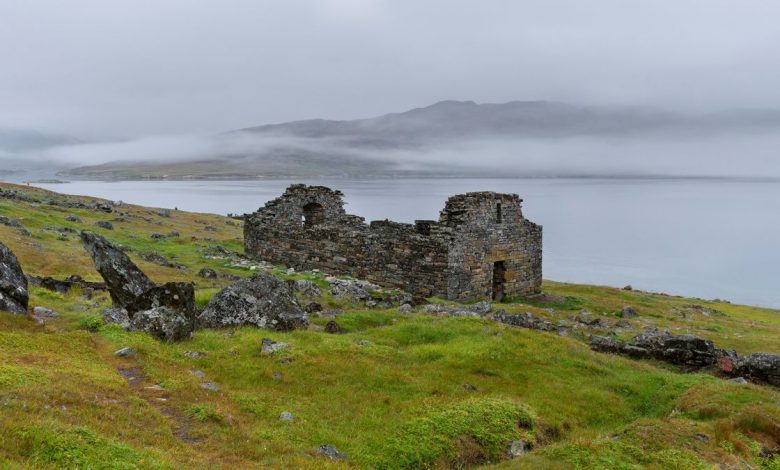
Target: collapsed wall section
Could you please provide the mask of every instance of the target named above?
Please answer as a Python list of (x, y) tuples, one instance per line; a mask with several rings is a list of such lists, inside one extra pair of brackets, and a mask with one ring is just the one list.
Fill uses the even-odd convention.
[(342, 193), (318, 186), (293, 185), (280, 197), (270, 202), (259, 211), (246, 217), (245, 226), (245, 246), (248, 256), (292, 267), (298, 270), (321, 269), (334, 274), (346, 274), (387, 286), (400, 288), (418, 297), (425, 297), (446, 292), (447, 248), (440, 240), (419, 233), (413, 225), (384, 221), (376, 221), (367, 226), (363, 218), (345, 214)]

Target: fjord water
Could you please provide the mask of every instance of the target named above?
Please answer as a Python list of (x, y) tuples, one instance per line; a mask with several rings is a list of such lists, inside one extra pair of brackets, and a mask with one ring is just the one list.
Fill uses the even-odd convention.
[[(524, 200), (524, 215), (544, 227), (544, 278), (553, 280), (617, 286), (631, 285), (635, 288), (705, 298), (718, 298), (746, 304), (780, 307), (780, 183), (754, 180), (646, 179), (384, 179), (380, 180), (355, 180), (301, 181), (310, 184), (322, 184), (344, 191), (348, 212), (363, 216), (368, 220), (385, 219), (408, 222), (418, 219), (436, 219), (448, 196), (469, 191), (492, 191), (518, 193)], [(278, 195), (293, 181), (182, 181), (76, 182), (41, 186), (59, 192), (97, 196), (144, 205), (223, 214), (251, 212)]]

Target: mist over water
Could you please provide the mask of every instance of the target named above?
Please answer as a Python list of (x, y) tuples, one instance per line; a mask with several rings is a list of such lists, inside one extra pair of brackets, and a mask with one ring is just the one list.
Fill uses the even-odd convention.
[(370, 220), (385, 219), (408, 222), (418, 219), (436, 219), (448, 196), (469, 191), (492, 191), (518, 193), (524, 200), (524, 216), (544, 226), (544, 278), (552, 280), (618, 286), (631, 284), (634, 288), (707, 298), (719, 298), (746, 304), (780, 307), (780, 292), (776, 285), (780, 254), (777, 245), (780, 235), (780, 183), (732, 180), (662, 180), (580, 179), (546, 179), (419, 179), (282, 181), (80, 182), (58, 185), (40, 185), (55, 191), (98, 196), (138, 204), (220, 214), (251, 212), (282, 193), (291, 183), (321, 184), (344, 191), (347, 211)]

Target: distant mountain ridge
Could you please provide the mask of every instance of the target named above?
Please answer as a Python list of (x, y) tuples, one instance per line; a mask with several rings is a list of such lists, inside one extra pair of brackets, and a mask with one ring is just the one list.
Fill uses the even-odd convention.
[[(343, 120), (313, 119), (249, 127), (224, 133), (214, 137), (224, 144), (239, 140), (250, 141), (238, 150), (232, 145), (219, 146), (214, 156), (199, 156), (188, 161), (160, 161), (140, 163), (126, 160), (73, 169), (65, 172), (65, 176), (102, 179), (189, 178), (375, 177), (380, 176), (507, 176), (511, 171), (507, 168), (499, 172), (454, 164), (443, 165), (427, 160), (428, 153), (461, 142), (497, 139), (519, 141), (556, 141), (577, 137), (595, 137), (609, 139), (700, 138), (730, 134), (777, 133), (780, 129), (780, 109), (738, 109), (699, 115), (690, 115), (645, 107), (580, 106), (550, 101), (516, 101), (500, 104), (479, 104), (472, 101), (442, 101), (429, 106), (365, 119)], [(401, 168), (393, 159), (393, 154), (417, 152), (415, 163)]]

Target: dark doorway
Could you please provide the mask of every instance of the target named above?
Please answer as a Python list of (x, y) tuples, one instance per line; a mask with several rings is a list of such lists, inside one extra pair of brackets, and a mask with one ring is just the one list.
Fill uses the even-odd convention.
[(303, 207), (303, 221), (305, 227), (311, 227), (317, 225), (323, 224), (325, 220), (323, 205), (313, 202), (308, 204)]
[(504, 261), (496, 261), (493, 266), (492, 295), (492, 299), (499, 302), (504, 299), (504, 288), (506, 280), (506, 269)]

